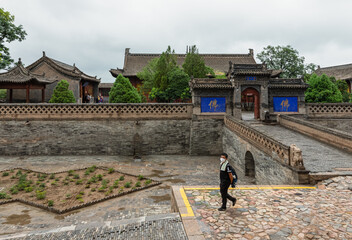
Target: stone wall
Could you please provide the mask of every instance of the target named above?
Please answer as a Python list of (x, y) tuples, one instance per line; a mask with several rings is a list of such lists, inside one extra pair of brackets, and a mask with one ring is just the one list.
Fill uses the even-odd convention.
[(307, 118), (309, 119), (305, 119), (305, 120), (313, 123), (319, 125), (329, 128), (334, 129), (336, 129), (340, 131), (344, 131), (346, 133), (350, 133), (348, 134), (352, 135), (352, 120), (350, 119), (313, 119)]
[(206, 119), (202, 120), (195, 120), (191, 121), (191, 126), (190, 155), (218, 155), (222, 153), (223, 149), (222, 143), (224, 120), (222, 119)]
[(300, 180), (299, 171), (296, 170), (286, 165), (275, 160), (270, 156), (237, 135), (225, 126), (223, 132), (223, 144), (224, 152), (228, 153), (231, 165), (232, 164), (244, 174), (245, 174), (245, 155), (248, 150), (253, 156), (255, 164), (255, 179), (257, 184), (296, 184), (301, 183)]
[(340, 118), (352, 119), (352, 103), (310, 103), (305, 105), (307, 109), (306, 112), (308, 117), (311, 118), (327, 118), (331, 119), (333, 118), (342, 119)]
[(218, 120), (201, 120), (192, 122), (192, 119), (166, 120), (97, 120), (75, 121), (71, 120), (59, 121), (55, 120), (49, 121), (41, 121), (37, 120), (25, 121), (0, 121), (0, 155), (132, 155), (149, 155), (158, 154), (165, 155), (170, 154), (217, 155), (222, 152), (222, 122)]

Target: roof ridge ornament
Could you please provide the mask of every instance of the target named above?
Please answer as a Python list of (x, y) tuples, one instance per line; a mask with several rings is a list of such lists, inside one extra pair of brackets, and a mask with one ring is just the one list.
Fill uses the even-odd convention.
[(43, 53), (43, 57), (46, 57), (46, 54), (44, 50)]
[(22, 65), (21, 57), (20, 59), (19, 57), (18, 64), (21, 65)]

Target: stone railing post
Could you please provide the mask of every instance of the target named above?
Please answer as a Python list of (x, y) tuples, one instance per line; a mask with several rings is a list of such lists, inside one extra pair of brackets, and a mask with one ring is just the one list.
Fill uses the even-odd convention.
[(301, 170), (305, 170), (305, 169), (303, 161), (302, 152), (295, 144), (291, 144), (290, 147), (289, 162), (290, 166)]

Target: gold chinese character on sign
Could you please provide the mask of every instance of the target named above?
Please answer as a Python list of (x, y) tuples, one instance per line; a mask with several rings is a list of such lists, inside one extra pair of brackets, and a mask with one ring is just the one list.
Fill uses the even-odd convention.
[(217, 102), (217, 101), (215, 98), (214, 100), (210, 101), (209, 105), (208, 105), (210, 108), (211, 111), (213, 107), (215, 112), (217, 107), (218, 107)]
[(281, 105), (282, 109), (282, 111), (288, 111), (288, 109), (290, 105), (288, 99), (284, 100), (283, 100), (280, 105)]

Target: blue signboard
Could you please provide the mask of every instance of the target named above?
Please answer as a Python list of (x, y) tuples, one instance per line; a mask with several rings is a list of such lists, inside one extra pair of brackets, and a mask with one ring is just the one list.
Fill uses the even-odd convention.
[(224, 97), (201, 97), (201, 112), (226, 112), (226, 98)]
[(251, 81), (255, 81), (256, 79), (256, 77), (254, 76), (246, 76), (246, 80)]
[(298, 112), (298, 98), (296, 97), (273, 97), (274, 108), (274, 112)]

